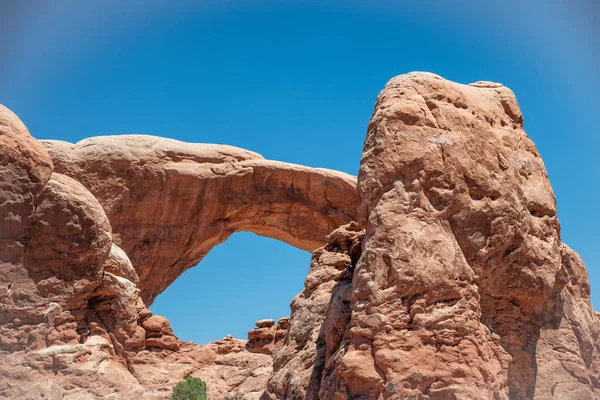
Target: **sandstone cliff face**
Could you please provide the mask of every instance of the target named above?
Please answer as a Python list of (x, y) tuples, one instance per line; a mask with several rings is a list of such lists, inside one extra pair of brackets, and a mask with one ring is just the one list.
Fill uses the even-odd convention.
[[(267, 398), (285, 398), (295, 393), (307, 398), (401, 398), (513, 399), (544, 398), (598, 398), (598, 320), (589, 302), (589, 283), (580, 259), (561, 242), (554, 198), (540, 155), (523, 130), (523, 120), (513, 93), (501, 85), (484, 82), (467, 85), (458, 85), (431, 74), (415, 73), (393, 78), (380, 94), (369, 127), (359, 175), (360, 220), (366, 228), (362, 254), (352, 279), (351, 314), (341, 345), (327, 346), (330, 355), (319, 361), (328, 366), (307, 389), (306, 380), (282, 392), (269, 381)], [(294, 335), (294, 312), (288, 339)]]
[[(347, 352), (339, 364), (343, 371), (347, 359), (358, 358), (373, 365), (368, 395), (400, 396), (528, 398), (552, 395), (561, 398), (591, 398), (596, 388), (598, 323), (584, 288), (575, 307), (571, 293), (587, 283), (587, 276), (568, 273), (577, 267), (564, 265), (569, 252), (561, 243), (554, 196), (540, 155), (523, 130), (523, 119), (513, 93), (501, 85), (483, 82), (467, 85), (458, 85), (431, 74), (416, 73), (393, 78), (379, 96), (369, 127), (359, 175), (360, 211), (367, 228), (362, 259), (358, 263), (354, 287), (356, 291)], [(366, 393), (352, 387), (353, 372), (339, 374), (338, 387), (352, 395)], [(378, 327), (367, 326), (362, 320), (373, 315), (383, 315)], [(546, 370), (540, 356), (563, 361)]]
[[(427, 73), (413, 73), (393, 78), (380, 93), (369, 125), (357, 184), (354, 178), (345, 174), (265, 160), (258, 154), (228, 146), (190, 144), (142, 135), (91, 138), (75, 144), (53, 141), (37, 142), (13, 113), (0, 106), (0, 397), (36, 399), (166, 399), (176, 383), (191, 374), (207, 381), (214, 400), (238, 393), (256, 399), (600, 399), (599, 319), (590, 304), (590, 287), (585, 267), (577, 254), (561, 242), (554, 196), (540, 155), (523, 130), (523, 119), (513, 93), (501, 85), (484, 81), (464, 86)], [(198, 263), (209, 250), (237, 230), (250, 230), (314, 252), (304, 289), (292, 302), (290, 320), (260, 320), (245, 341), (229, 337), (206, 346), (178, 341), (167, 319), (153, 314), (145, 307), (185, 270)]]

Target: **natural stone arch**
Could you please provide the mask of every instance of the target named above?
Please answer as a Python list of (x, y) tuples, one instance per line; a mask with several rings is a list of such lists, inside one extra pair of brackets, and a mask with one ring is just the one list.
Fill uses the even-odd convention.
[(324, 237), (334, 229), (356, 218), (358, 200), (355, 177), (341, 172), (266, 160), (257, 153), (226, 145), (195, 144), (145, 135), (122, 135), (90, 138), (74, 144), (58, 141), (43, 141), (53, 160), (56, 171), (77, 179), (98, 198), (111, 222), (114, 240), (129, 256), (139, 276), (139, 287), (147, 305), (185, 270), (197, 264), (214, 246), (225, 241), (235, 231), (246, 231), (281, 240), (298, 248), (311, 251), (323, 244)]

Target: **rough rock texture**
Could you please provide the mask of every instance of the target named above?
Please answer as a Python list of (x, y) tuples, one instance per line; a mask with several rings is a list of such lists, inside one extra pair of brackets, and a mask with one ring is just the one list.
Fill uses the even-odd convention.
[(52, 173), (52, 163), (40, 143), (35, 141), (15, 115), (2, 106), (0, 110), (0, 187), (0, 230), (3, 242), (0, 254), (0, 347), (10, 351), (41, 348), (58, 343), (76, 343), (79, 336), (76, 331), (75, 312), (85, 307), (87, 298), (102, 280), (102, 264), (109, 254), (111, 242), (110, 225), (102, 208), (95, 198), (78, 182), (60, 174)]
[[(190, 374), (207, 381), (213, 400), (240, 393), (258, 399), (600, 399), (599, 318), (590, 305), (590, 286), (585, 267), (577, 254), (561, 242), (554, 197), (540, 155), (523, 130), (523, 119), (513, 93), (502, 85), (482, 81), (464, 86), (427, 73), (412, 73), (391, 79), (379, 96), (369, 125), (358, 180), (341, 173), (264, 160), (257, 154), (228, 146), (196, 145), (142, 135), (91, 138), (76, 144), (35, 141), (15, 115), (0, 106), (0, 397), (20, 399), (167, 399), (175, 384)], [(290, 319), (258, 321), (247, 342), (230, 337), (204, 346), (179, 341), (166, 318), (154, 315), (145, 307), (184, 270), (196, 264), (210, 249), (237, 230), (250, 230), (314, 252), (304, 289), (292, 302)]]
[(181, 342), (178, 351), (160, 350), (144, 350), (128, 354), (126, 363), (114, 353), (112, 343), (99, 336), (92, 336), (82, 344), (54, 346), (25, 354), (21, 352), (0, 353), (3, 363), (0, 367), (0, 376), (3, 386), (0, 390), (0, 398), (39, 400), (44, 399), (56, 400), (63, 399), (77, 400), (84, 399), (169, 399), (174, 386), (191, 374), (207, 382), (211, 399), (219, 400), (237, 394), (243, 394), (250, 400), (256, 400), (264, 389), (272, 371), (272, 356), (252, 353), (245, 350), (246, 341), (229, 338), (205, 345)]
[(246, 349), (251, 352), (267, 354), (272, 355), (280, 349), (287, 334), (287, 330), (289, 326), (289, 317), (285, 317), (280, 319), (276, 325), (273, 319), (260, 320), (256, 322), (257, 328), (251, 330), (248, 334), (248, 341), (246, 344)]
[(7, 109), (0, 107), (0, 398), (29, 399), (167, 399), (177, 382), (193, 372), (206, 380), (213, 398), (218, 399), (231, 394), (246, 394), (249, 399), (257, 399), (271, 373), (272, 356), (245, 351), (246, 341), (229, 339), (206, 345), (179, 342), (166, 318), (152, 315), (143, 302), (138, 287), (139, 278), (126, 253), (112, 242), (111, 226), (103, 208), (93, 195), (78, 181), (53, 171), (52, 161), (42, 145), (31, 137), (21, 121)]
[(311, 251), (323, 244), (324, 237), (335, 228), (356, 218), (358, 200), (355, 177), (339, 172), (265, 160), (258, 154), (231, 146), (187, 143), (145, 135), (122, 135), (86, 139), (76, 144), (54, 141), (43, 142), (52, 157), (56, 170), (80, 181), (95, 195), (103, 206), (111, 223), (115, 241), (130, 258), (139, 276), (139, 286), (144, 300), (148, 305), (185, 270), (195, 265), (216, 245), (224, 241), (235, 231), (248, 231), (278, 239), (300, 248)]
[(179, 342), (179, 347), (177, 351), (162, 350), (145, 350), (135, 353), (131, 353), (127, 360), (131, 373), (139, 382), (139, 386), (145, 389), (143, 399), (168, 399), (175, 385), (191, 374), (207, 382), (210, 398), (217, 400), (224, 399), (228, 396), (241, 394), (250, 400), (256, 400), (261, 395), (272, 372), (272, 357), (268, 355), (248, 352), (245, 347), (247, 342), (243, 340), (234, 339), (229, 336), (221, 340), (205, 345), (199, 345), (187, 342)]
[[(312, 367), (312, 380), (321, 362), (327, 367), (307, 388), (307, 378), (286, 386), (280, 384), (277, 371), (286, 370), (275, 361), (275, 372), (264, 398), (317, 398), (514, 399), (588, 399), (600, 397), (598, 347), (599, 321), (589, 302), (589, 282), (580, 258), (561, 242), (554, 198), (540, 155), (523, 130), (523, 119), (512, 91), (498, 84), (483, 82), (462, 86), (431, 74), (415, 73), (393, 78), (380, 94), (368, 129), (358, 182), (361, 199), (360, 218), (366, 229), (362, 255), (357, 264), (352, 283), (351, 314), (341, 345), (327, 345), (327, 355)], [(326, 314), (316, 301), (295, 312), (299, 315), (315, 308), (321, 318)], [(297, 334), (293, 313), (287, 341)], [(286, 363), (292, 365), (303, 357), (302, 349)]]
[[(0, 107), (0, 232), (3, 242), (0, 248), (0, 354), (0, 396), (21, 399), (50, 399), (69, 398), (70, 389), (80, 385), (89, 386), (89, 374), (95, 375), (105, 394), (111, 393), (109, 387), (119, 384), (126, 389), (129, 375), (126, 368), (114, 358), (114, 352), (106, 352), (99, 336), (82, 343), (88, 331), (79, 330), (87, 325), (87, 299), (102, 282), (102, 266), (110, 251), (111, 241), (110, 225), (100, 204), (80, 183), (63, 175), (52, 173), (52, 162), (40, 143), (33, 139), (18, 118), (4, 107)], [(82, 357), (78, 359), (88, 367), (79, 373), (69, 375), (68, 383), (57, 375), (73, 367), (75, 353)], [(103, 361), (109, 370), (99, 368)]]
[(304, 290), (294, 298), (291, 304), (292, 311), (288, 333), (283, 346), (273, 359), (273, 376), (269, 381), (268, 388), (261, 399), (293, 399), (316, 398), (323, 369), (327, 367), (326, 361), (337, 349), (345, 332), (350, 316), (350, 304), (354, 267), (359, 257), (364, 230), (355, 222), (337, 229), (328, 236), (326, 245), (314, 251), (309, 272), (305, 282)]
[[(512, 91), (498, 84), (483, 82), (467, 85), (452, 83), (432, 74), (416, 73), (393, 78), (380, 93), (369, 127), (359, 175), (360, 211), (367, 230), (353, 285), (355, 294), (346, 351), (336, 369), (335, 391), (352, 396), (491, 398), (542, 398), (552, 395), (561, 398), (591, 398), (596, 390), (599, 364), (597, 344), (600, 325), (590, 305), (587, 276), (575, 257), (561, 244), (554, 196), (540, 154), (523, 130), (523, 119)], [(357, 378), (353, 364), (369, 364), (370, 373)], [(549, 369), (543, 363), (549, 358), (560, 360)], [(367, 322), (376, 316), (381, 320), (375, 326)], [(356, 379), (365, 381), (357, 388)]]

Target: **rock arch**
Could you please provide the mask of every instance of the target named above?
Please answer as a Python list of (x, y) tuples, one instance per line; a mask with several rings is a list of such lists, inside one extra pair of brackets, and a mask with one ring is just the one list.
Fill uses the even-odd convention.
[[(265, 160), (257, 154), (227, 146), (197, 145), (140, 135), (94, 138), (76, 144), (35, 141), (15, 115), (0, 105), (0, 374), (13, 383), (0, 388), (2, 397), (73, 398), (81, 394), (120, 398), (164, 398), (176, 382), (192, 373), (207, 379), (215, 394), (248, 393), (239, 382), (247, 382), (253, 399), (318, 398), (597, 398), (600, 387), (600, 322), (590, 303), (590, 286), (585, 267), (578, 255), (561, 242), (554, 196), (540, 155), (526, 134), (516, 99), (509, 89), (487, 81), (462, 86), (431, 74), (413, 73), (392, 79), (379, 96), (368, 130), (358, 180), (359, 204), (354, 178), (344, 174)], [(248, 337), (252, 340), (286, 337), (278, 351), (229, 337), (204, 346), (178, 341), (165, 318), (151, 314), (140, 297), (137, 281), (148, 303), (186, 268), (195, 264), (216, 244), (238, 230), (254, 231), (311, 251), (326, 238), (326, 244), (314, 251), (304, 289), (292, 302), (289, 322), (260, 321)], [(333, 228), (354, 218), (358, 206), (360, 223), (349, 223), (326, 235)]]
[(145, 135), (120, 135), (89, 138), (74, 144), (58, 141), (42, 141), (53, 160), (55, 171), (74, 178), (90, 190), (103, 206), (113, 228), (113, 241), (127, 253), (139, 276), (139, 285), (144, 301), (148, 304), (183, 272), (196, 264), (216, 245), (226, 240), (235, 231), (247, 231), (281, 240), (309, 252), (322, 245), (326, 235), (339, 226), (355, 219), (359, 200), (356, 188), (356, 178), (344, 173), (268, 160), (256, 153), (227, 145), (195, 144)]

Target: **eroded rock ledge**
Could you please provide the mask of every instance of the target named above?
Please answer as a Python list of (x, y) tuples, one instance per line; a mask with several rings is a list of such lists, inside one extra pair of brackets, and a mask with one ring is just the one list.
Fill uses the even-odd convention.
[[(0, 107), (0, 397), (19, 399), (167, 399), (175, 383), (192, 374), (207, 381), (214, 400), (238, 393), (256, 399), (600, 399), (599, 318), (590, 305), (590, 288), (586, 270), (578, 255), (561, 242), (554, 196), (540, 155), (523, 130), (523, 119), (513, 93), (502, 85), (483, 81), (464, 86), (424, 72), (394, 77), (380, 93), (369, 125), (358, 179), (342, 173), (266, 160), (258, 154), (229, 146), (192, 144), (142, 135), (90, 138), (76, 144), (52, 141), (37, 142), (13, 113)], [(304, 290), (292, 300), (290, 320), (259, 320), (246, 341), (228, 337), (205, 346), (179, 341), (166, 318), (152, 314), (146, 306), (185, 270), (197, 264), (210, 249), (240, 229), (250, 231), (314, 252)]]
[(276, 325), (274, 320), (270, 319), (260, 320), (256, 322), (256, 328), (248, 332), (248, 341), (246, 344), (246, 349), (251, 352), (258, 353), (262, 353), (272, 355), (280, 349), (286, 336), (289, 325), (289, 317), (280, 318)]

